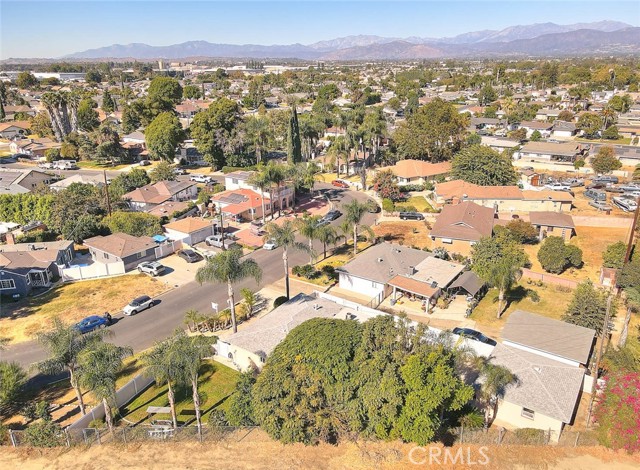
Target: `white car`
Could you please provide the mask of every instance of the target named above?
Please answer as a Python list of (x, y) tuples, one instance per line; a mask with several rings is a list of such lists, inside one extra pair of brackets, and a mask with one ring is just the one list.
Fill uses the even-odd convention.
[(263, 246), (263, 249), (268, 250), (273, 250), (278, 247), (277, 243), (273, 239), (269, 239), (271, 240), (266, 241)]
[(124, 315), (129, 316), (134, 315), (141, 311), (145, 309), (150, 308), (155, 305), (155, 301), (148, 296), (144, 295), (133, 299), (128, 305), (123, 308)]
[(138, 264), (137, 268), (140, 273), (145, 273), (150, 275), (154, 277), (159, 275), (165, 271), (165, 266), (158, 262), (152, 261), (154, 262), (145, 262)]
[(193, 175), (190, 177), (190, 181), (192, 181), (200, 183), (208, 183), (212, 181), (212, 178), (208, 176), (200, 175)]
[(569, 184), (559, 183), (550, 183), (552, 184), (547, 184), (543, 187), (546, 189), (560, 191), (569, 191), (571, 188)]

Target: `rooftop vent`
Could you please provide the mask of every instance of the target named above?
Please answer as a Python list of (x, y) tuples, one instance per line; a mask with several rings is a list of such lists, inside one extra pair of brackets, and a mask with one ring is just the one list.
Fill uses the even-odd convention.
[(432, 281), (430, 285), (432, 286), (430, 287), (435, 289), (437, 287), (437, 283), (436, 281)]
[(316, 302), (313, 306), (314, 311), (315, 310), (318, 310), (322, 307), (318, 304)]
[(383, 258), (380, 257), (376, 260), (379, 262), (383, 262)]

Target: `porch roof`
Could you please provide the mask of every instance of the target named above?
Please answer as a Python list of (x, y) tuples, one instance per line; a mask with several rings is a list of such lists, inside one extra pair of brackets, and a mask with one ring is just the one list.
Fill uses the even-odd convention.
[(431, 298), (441, 290), (437, 287), (431, 287), (431, 285), (425, 282), (399, 275), (398, 274), (387, 283), (392, 286), (406, 292), (421, 296), (425, 298)]

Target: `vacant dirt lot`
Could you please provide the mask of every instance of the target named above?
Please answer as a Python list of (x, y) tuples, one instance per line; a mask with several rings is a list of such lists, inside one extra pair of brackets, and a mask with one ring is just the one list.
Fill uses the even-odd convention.
[(428, 235), (430, 230), (426, 222), (422, 221), (396, 221), (392, 222), (382, 222), (378, 225), (372, 228), (377, 237), (383, 237), (386, 241), (412, 247), (416, 247), (421, 249), (426, 248), (431, 248), (431, 240)]
[(27, 298), (15, 303), (5, 303), (1, 304), (0, 337), (6, 338), (13, 342), (19, 342), (33, 339), (34, 335), (44, 327), (56, 316), (67, 323), (76, 322), (89, 315), (101, 315), (106, 311), (117, 313), (132, 299), (143, 294), (154, 296), (166, 290), (165, 283), (144, 275), (135, 274), (103, 279), (64, 284), (40, 296)]
[[(489, 461), (487, 465), (479, 466), (478, 462), (482, 457), (477, 446), (463, 447), (461, 455), (470, 461), (465, 464), (444, 462), (444, 456), (433, 460), (431, 466), (425, 458), (430, 452), (419, 449), (413, 453), (415, 463), (410, 463), (409, 454), (413, 446), (397, 443), (350, 443), (337, 446), (323, 445), (314, 446), (284, 445), (268, 440), (259, 439), (252, 441), (213, 443), (151, 443), (116, 446), (109, 445), (59, 450), (35, 450), (4, 448), (0, 454), (0, 467), (5, 468), (18, 468), (22, 470), (75, 468), (79, 470), (121, 468), (135, 469), (184, 469), (217, 468), (268, 469), (272, 468), (320, 470), (331, 469), (348, 469), (352, 470), (437, 468), (448, 469), (484, 468), (489, 469), (534, 469), (599, 470), (605, 468), (614, 468), (618, 470), (632, 470), (640, 467), (640, 458), (617, 453), (598, 447), (565, 448), (543, 447), (517, 447), (509, 446), (485, 448), (485, 453)], [(433, 456), (448, 449), (454, 455), (458, 451), (457, 447), (444, 449), (440, 446), (434, 446)]]

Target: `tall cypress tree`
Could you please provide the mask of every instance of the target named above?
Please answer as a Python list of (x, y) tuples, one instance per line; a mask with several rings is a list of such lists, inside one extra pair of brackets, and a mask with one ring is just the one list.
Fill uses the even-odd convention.
[(102, 108), (105, 113), (110, 113), (114, 111), (115, 109), (115, 104), (108, 90), (105, 90), (103, 95)]
[(289, 164), (297, 163), (302, 161), (302, 156), (301, 141), (296, 107), (293, 104), (287, 136), (287, 156)]

